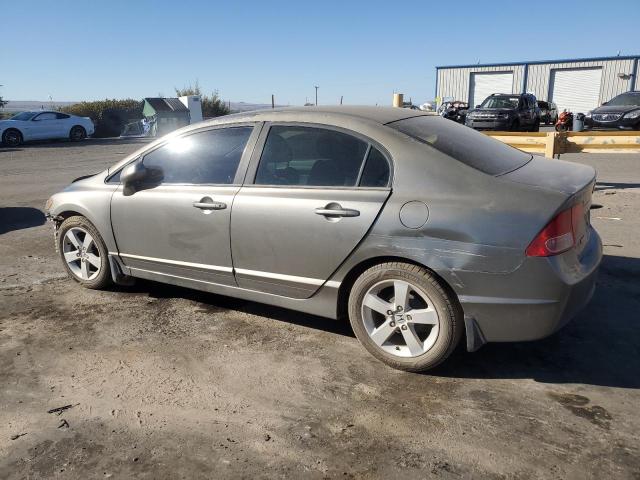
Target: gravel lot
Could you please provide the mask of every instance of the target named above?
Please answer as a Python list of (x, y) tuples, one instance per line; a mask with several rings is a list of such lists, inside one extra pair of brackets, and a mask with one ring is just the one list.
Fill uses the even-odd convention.
[[(81, 144), (55, 143), (0, 150), (0, 478), (267, 478), (290, 477), (321, 478), (619, 478), (640, 479), (640, 155), (577, 155), (562, 158), (595, 166), (600, 172), (592, 218), (605, 243), (605, 258), (595, 296), (588, 308), (558, 334), (533, 344), (489, 344), (472, 355), (460, 348), (446, 364), (427, 376), (393, 371), (370, 357), (354, 338), (348, 325), (266, 306), (149, 282), (103, 292), (86, 290), (66, 278), (53, 248), (51, 229), (40, 212), (47, 197), (78, 176), (99, 171), (140, 146), (140, 141), (92, 140)], [(73, 404), (59, 415), (49, 409)]]

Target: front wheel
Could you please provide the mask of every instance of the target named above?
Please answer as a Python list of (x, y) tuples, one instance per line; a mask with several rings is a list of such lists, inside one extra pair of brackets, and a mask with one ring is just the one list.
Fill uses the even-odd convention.
[(463, 327), (463, 314), (455, 296), (450, 292), (427, 270), (415, 265), (399, 262), (390, 262), (374, 266), (363, 272), (353, 285), (349, 298), (349, 316), (351, 325), (357, 338), (372, 355), (393, 368), (409, 371), (423, 371), (434, 367), (446, 359), (455, 348), (461, 336)]
[(64, 266), (70, 277), (86, 288), (101, 289), (109, 286), (112, 282), (107, 249), (102, 238), (95, 227), (83, 216), (72, 216), (63, 221), (59, 228), (58, 237), (58, 249)]
[(76, 142), (84, 140), (86, 137), (86, 130), (81, 126), (75, 126), (71, 128), (69, 136), (70, 140)]

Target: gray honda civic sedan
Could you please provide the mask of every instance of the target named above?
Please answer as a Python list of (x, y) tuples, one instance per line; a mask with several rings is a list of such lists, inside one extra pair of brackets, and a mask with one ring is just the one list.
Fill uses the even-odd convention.
[(591, 167), (531, 156), (466, 127), (416, 110), (374, 107), (305, 107), (236, 114), (186, 127), (143, 147), (106, 171), (78, 180), (49, 199), (45, 210), (55, 226), (56, 247), (71, 278), (88, 288), (103, 288), (141, 278), (269, 304), (334, 319), (349, 317), (355, 335), (371, 354), (392, 367), (413, 371), (429, 369), (446, 359), (464, 334), (469, 352), (488, 342), (539, 340), (560, 328), (590, 300), (603, 250), (589, 216), (595, 173)]

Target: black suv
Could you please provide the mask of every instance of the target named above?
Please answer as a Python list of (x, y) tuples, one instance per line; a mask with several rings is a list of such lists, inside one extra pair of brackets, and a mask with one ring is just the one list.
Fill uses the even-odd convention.
[(588, 113), (585, 118), (585, 127), (590, 128), (610, 128), (628, 130), (640, 130), (640, 91), (631, 91), (619, 95)]
[(521, 131), (539, 131), (540, 121), (540, 113), (535, 95), (529, 94), (493, 94), (485, 99), (483, 103), (467, 113), (465, 125), (478, 130)]

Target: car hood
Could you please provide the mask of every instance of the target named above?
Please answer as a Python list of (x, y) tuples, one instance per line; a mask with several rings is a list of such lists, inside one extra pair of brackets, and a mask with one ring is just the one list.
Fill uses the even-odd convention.
[(640, 106), (629, 105), (613, 106), (604, 105), (595, 109), (590, 112), (593, 114), (620, 113), (626, 113), (631, 111), (640, 109)]

